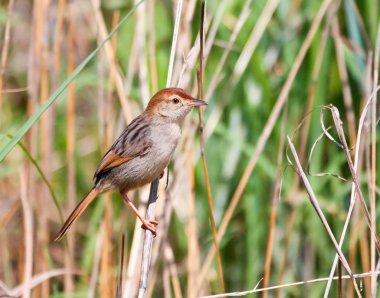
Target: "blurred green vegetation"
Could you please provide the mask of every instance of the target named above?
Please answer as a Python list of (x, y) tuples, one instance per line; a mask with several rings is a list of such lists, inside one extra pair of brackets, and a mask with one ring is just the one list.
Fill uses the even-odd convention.
[[(264, 274), (272, 205), (277, 207), (269, 286), (329, 276), (336, 250), (309, 201), (306, 192), (286, 159), (286, 142), (280, 166), (277, 162), (281, 143), (286, 135), (292, 136), (298, 152), (301, 148), (302, 133), (307, 137), (303, 167), (307, 169), (307, 157), (313, 144), (322, 132), (320, 121), (322, 106), (332, 104), (339, 109), (346, 136), (355, 135), (361, 113), (373, 89), (373, 62), (379, 25), (379, 3), (375, 1), (334, 1), (320, 25), (291, 87), (286, 105), (278, 118), (244, 190), (243, 194), (220, 244), (226, 291), (241, 291), (254, 288)], [(264, 128), (320, 6), (320, 1), (280, 1), (255, 49), (243, 74), (234, 82), (234, 70), (242, 52), (268, 1), (260, 0), (251, 2), (249, 16), (239, 34), (225, 63), (216, 88), (206, 100), (210, 103), (205, 112), (205, 131), (211, 133), (207, 138), (205, 148), (214, 202), (214, 213), (219, 227)], [(53, 78), (61, 82), (68, 77), (68, 22), (74, 22), (74, 54), (75, 66), (81, 62), (99, 45), (98, 24), (90, 1), (66, 3), (60, 69), (54, 74), (53, 55), (57, 17), (57, 3), (50, 3), (43, 14), (38, 16), (38, 1), (30, 1), (26, 4), (16, 0), (10, 18), (10, 41), (5, 71), (2, 75), (3, 89), (28, 87), (28, 92), (2, 93), (0, 132), (14, 134), (31, 115), (30, 108), (35, 112), (46, 98), (41, 98), (43, 79), (43, 64), (47, 68), (49, 96), (58, 87)], [(109, 74), (109, 62), (103, 49), (75, 79), (75, 139), (74, 158), (76, 203), (92, 186), (92, 176), (97, 164), (107, 147), (123, 129), (125, 122), (118, 96)], [(172, 40), (176, 2), (168, 1), (145, 1), (142, 14), (134, 13), (117, 33), (115, 62), (127, 90), (130, 67), (134, 64), (131, 88), (126, 95), (134, 117), (144, 108), (143, 89), (154, 93), (153, 74), (149, 49), (150, 30), (154, 30), (155, 57), (159, 90), (165, 87)], [(111, 221), (104, 212), (105, 200), (98, 199), (80, 220), (71, 239), (70, 247), (75, 266), (83, 273), (73, 280), (75, 297), (85, 297), (94, 270), (98, 270), (101, 279), (105, 265), (95, 268), (98, 238), (105, 222), (109, 223), (111, 234), (103, 234), (104, 242), (108, 241), (112, 283), (109, 287), (116, 289), (121, 233), (127, 236), (126, 254), (127, 264), (132, 243), (134, 221), (117, 194), (112, 194)], [(23, 215), (20, 202), (16, 213), (11, 208), (20, 198), (20, 174), (30, 163), (16, 146), (0, 165), (0, 223), (5, 224), (0, 229), (0, 280), (11, 288), (21, 283), (25, 256), (19, 257), (24, 245)], [(48, 177), (66, 215), (70, 211), (67, 204), (68, 183), (67, 89), (54, 104), (49, 136), (44, 134), (42, 120), (36, 121), (33, 126), (34, 132), (23, 139), (30, 153)], [(46, 188), (37, 173), (30, 170), (30, 197), (34, 218), (34, 273), (68, 266), (65, 260), (67, 244), (50, 242), (61, 224)], [(170, 183), (179, 187), (169, 187), (171, 200), (185, 200), (175, 206), (168, 233), (167, 240), (173, 250), (183, 296), (189, 297), (187, 260), (189, 245), (187, 203), (189, 195), (175, 178), (180, 175), (172, 164)], [(351, 184), (330, 176), (319, 177), (309, 176), (310, 182), (335, 236), (339, 240), (350, 201)], [(228, 1), (221, 16), (216, 14), (224, 1), (207, 1), (207, 22), (222, 17), (204, 70), (204, 86), (206, 92), (244, 5), (244, 1)], [(197, 133), (193, 141), (197, 236), (200, 258), (200, 267), (213, 244), (207, 204), (207, 196)], [(354, 214), (342, 249), (355, 273), (369, 272), (369, 231), (359, 206)], [(324, 137), (317, 145), (310, 163), (312, 173), (328, 172), (351, 179), (346, 159), (341, 149)], [(196, 1), (194, 15), (190, 13), (192, 0), (184, 3), (173, 85), (177, 82), (183, 61), (196, 41), (199, 30), (200, 2)], [(361, 146), (359, 178), (368, 206), (370, 194), (370, 130), (366, 128)], [(268, 297), (323, 297), (325, 282), (268, 291)], [(101, 12), (109, 33), (116, 13), (122, 18), (134, 7), (131, 1), (102, 1)], [(221, 293), (215, 258), (203, 286), (196, 295)], [(53, 278), (48, 290), (38, 287), (34, 291), (36, 297), (62, 297), (66, 286), (62, 278)], [(152, 297), (163, 297), (166, 292), (163, 272), (168, 265), (161, 248), (157, 263), (158, 277)], [(344, 90), (346, 86), (351, 94), (355, 130), (348, 131), (349, 120)], [(343, 47), (343, 63), (348, 75), (347, 84), (342, 83), (336, 43)], [(6, 2), (2, 2), (0, 9), (1, 39), (4, 45), (4, 30), (8, 15)], [(196, 82), (196, 65), (186, 69), (191, 81), (184, 88), (193, 92)], [(343, 297), (354, 295), (350, 280), (343, 280)], [(219, 108), (222, 112), (213, 131), (209, 131), (209, 123)], [(185, 153), (185, 145), (180, 145), (173, 164), (179, 163)], [(197, 125), (197, 117), (194, 111), (191, 122), (185, 123), (186, 131)], [(280, 171), (281, 191), (274, 194), (277, 172)], [(329, 298), (338, 296), (338, 283), (334, 280)], [(106, 297), (102, 289), (102, 282), (98, 280), (96, 297)], [(137, 34), (142, 34), (140, 48), (133, 54)], [(41, 40), (42, 53), (33, 53), (33, 46)], [(52, 146), (48, 161), (44, 160), (45, 146)], [(148, 14), (152, 6), (154, 10), (154, 25), (150, 24)], [(371, 297), (369, 287), (365, 282), (362, 296)], [(317, 76), (313, 77), (318, 58), (322, 61)], [(0, 148), (4, 148), (9, 140), (1, 135)], [(377, 155), (376, 182), (379, 186), (379, 159)], [(322, 47), (324, 26), (327, 31), (326, 47)], [(326, 126), (332, 124), (332, 118), (325, 112)], [(36, 25), (40, 21), (43, 27), (42, 32), (37, 32)], [(349, 143), (353, 155), (357, 143)], [(333, 30), (335, 15), (339, 32)], [(379, 147), (379, 132), (374, 136)], [(139, 191), (138, 195), (147, 196), (147, 192)], [(311, 95), (314, 101), (308, 109)], [(139, 17), (144, 18), (140, 29)], [(47, 266), (38, 265), (39, 260)], [(259, 297), (261, 293), (248, 296)]]

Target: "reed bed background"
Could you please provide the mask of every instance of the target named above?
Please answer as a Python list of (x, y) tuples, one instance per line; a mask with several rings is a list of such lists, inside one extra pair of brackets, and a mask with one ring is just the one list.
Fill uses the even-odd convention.
[[(92, 186), (92, 175), (102, 155), (129, 122), (142, 111), (152, 94), (167, 85), (184, 87), (195, 96), (203, 90), (203, 98), (210, 103), (203, 113), (203, 141), (199, 133), (199, 119), (195, 113), (184, 123), (183, 136), (169, 169), (169, 181), (166, 189), (166, 175), (160, 182), (156, 216), (160, 222), (153, 245), (147, 297), (192, 297), (233, 292), (252, 297), (377, 297), (377, 275), (380, 269), (377, 234), (379, 186), (379, 107), (378, 100), (380, 38), (379, 1), (328, 0), (318, 1), (284, 0), (206, 1), (203, 58), (203, 89), (197, 84), (201, 10), (200, 1), (122, 1), (118, 0), (36, 1), (9, 0), (0, 2), (0, 161), (0, 297), (135, 297), (138, 289), (143, 231), (117, 193), (104, 195), (95, 202), (61, 242), (52, 241), (63, 220)], [(149, 193), (148, 186), (130, 194), (144, 211)], [(211, 215), (215, 218), (216, 231), (212, 232)], [(176, 21), (178, 25), (178, 36), (173, 36)], [(173, 69), (169, 66), (172, 53)]]

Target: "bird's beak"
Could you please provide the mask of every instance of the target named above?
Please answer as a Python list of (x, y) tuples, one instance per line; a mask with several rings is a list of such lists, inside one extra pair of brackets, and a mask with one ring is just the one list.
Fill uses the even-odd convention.
[(187, 106), (193, 107), (195, 106), (199, 106), (208, 105), (205, 101), (198, 99), (193, 99), (192, 101), (188, 102), (187, 101)]

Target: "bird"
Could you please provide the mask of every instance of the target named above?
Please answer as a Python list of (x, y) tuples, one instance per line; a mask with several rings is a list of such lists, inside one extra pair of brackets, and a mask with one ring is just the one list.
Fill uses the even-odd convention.
[(145, 110), (128, 125), (105, 154), (99, 164), (94, 175), (94, 186), (75, 208), (69, 216), (56, 236), (55, 241), (60, 240), (71, 226), (97, 196), (106, 192), (115, 190), (119, 191), (123, 199), (136, 215), (142, 223), (142, 228), (150, 230), (155, 236), (158, 222), (154, 220), (148, 220), (143, 217), (128, 197), (127, 192), (133, 189), (138, 188), (151, 182), (160, 176), (164, 171), (172, 157), (174, 151), (181, 136), (181, 126), (185, 118), (194, 107), (208, 105), (204, 100), (194, 98), (182, 88), (170, 87), (158, 91), (150, 100)]

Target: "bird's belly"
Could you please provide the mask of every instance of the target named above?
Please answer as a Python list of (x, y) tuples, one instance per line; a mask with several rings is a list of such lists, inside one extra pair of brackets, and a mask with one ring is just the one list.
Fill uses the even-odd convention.
[(151, 182), (163, 172), (167, 166), (171, 158), (176, 147), (180, 132), (178, 136), (170, 136), (163, 135), (157, 137), (162, 139), (158, 140), (153, 140), (153, 144), (149, 151), (144, 155), (133, 159), (119, 166), (117, 172), (115, 168), (114, 176), (113, 174), (114, 181), (118, 188), (128, 190), (142, 186)]

